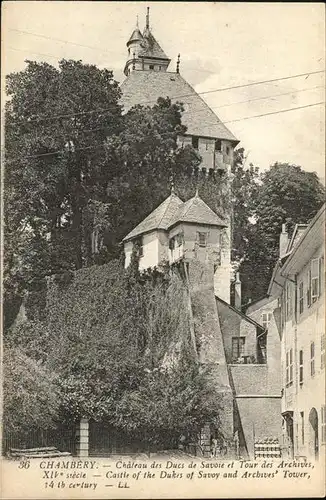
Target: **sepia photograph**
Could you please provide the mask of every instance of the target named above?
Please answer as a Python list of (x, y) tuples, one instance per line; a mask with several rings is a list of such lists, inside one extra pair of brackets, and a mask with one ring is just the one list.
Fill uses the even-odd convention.
[(1, 73), (2, 120), (1, 175), (1, 316), (2, 322), (1, 499), (225, 498), (320, 497), (325, 494), (326, 427), (325, 366), (325, 10), (322, 3), (223, 2), (9, 1), (2, 2)]

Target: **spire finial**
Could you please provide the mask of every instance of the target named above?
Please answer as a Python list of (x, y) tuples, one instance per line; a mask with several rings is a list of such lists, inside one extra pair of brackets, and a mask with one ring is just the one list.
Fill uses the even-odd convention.
[(147, 7), (146, 23), (146, 29), (149, 29), (149, 13), (150, 9), (151, 8)]
[(198, 186), (196, 189), (195, 197), (198, 198), (199, 198)]
[(139, 18), (137, 13), (136, 20), (136, 27), (139, 28)]
[(176, 68), (176, 72), (179, 73), (180, 61), (180, 52), (178, 55)]

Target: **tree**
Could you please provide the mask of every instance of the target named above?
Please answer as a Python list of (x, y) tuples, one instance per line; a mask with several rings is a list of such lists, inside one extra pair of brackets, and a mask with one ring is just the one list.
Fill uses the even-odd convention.
[(245, 302), (249, 298), (255, 300), (262, 297), (266, 294), (272, 271), (278, 257), (279, 247), (279, 236), (282, 224), (285, 223), (289, 232), (293, 230), (296, 223), (308, 223), (316, 213), (324, 201), (324, 188), (315, 173), (305, 171), (299, 166), (283, 163), (274, 163), (269, 170), (261, 174), (258, 185), (254, 189), (254, 193), (247, 216), (252, 216), (253, 220), (245, 225), (244, 238), (245, 246), (240, 267)]
[(5, 433), (17, 432), (21, 435), (28, 432), (32, 429), (47, 429), (54, 426), (58, 416), (60, 401), (58, 387), (55, 374), (47, 369), (45, 365), (33, 358), (26, 355), (22, 349), (14, 347), (5, 344), (3, 361), (4, 369), (4, 389), (3, 422)]
[(233, 236), (231, 257), (233, 261), (238, 263), (244, 256), (246, 248), (246, 237), (250, 224), (250, 220), (254, 215), (255, 202), (259, 186), (259, 169), (251, 164), (246, 169), (245, 164), (246, 160), (244, 148), (237, 148), (234, 153), (234, 160), (231, 168), (231, 172), (233, 176), (231, 187), (232, 191), (232, 236)]
[(108, 187), (108, 197), (110, 224), (104, 232), (104, 245), (111, 250), (112, 256), (117, 257), (119, 250), (118, 244), (126, 234), (142, 220), (170, 194), (172, 177), (177, 187), (179, 178), (190, 178), (194, 169), (198, 165), (200, 160), (194, 149), (190, 147), (183, 149), (177, 148), (177, 136), (186, 130), (182, 123), (182, 105), (171, 103), (170, 99), (159, 98), (157, 104), (152, 107), (134, 106), (124, 117), (122, 130), (118, 135), (108, 138), (106, 144), (107, 152), (110, 163), (115, 165), (116, 171), (112, 173)]
[(95, 65), (85, 65), (78, 61), (60, 60), (58, 69), (48, 64), (29, 61), (25, 70), (8, 76), (6, 89), (9, 99), (6, 105), (5, 152), (5, 266), (6, 302), (12, 303), (10, 290), (14, 290), (19, 297), (24, 289), (32, 288), (48, 275), (67, 269), (77, 269), (82, 266), (86, 251), (83, 236), (83, 211), (91, 199), (98, 200), (105, 198), (108, 175), (108, 168), (104, 142), (107, 136), (120, 130), (121, 107), (118, 102), (120, 91), (111, 71), (98, 69)]

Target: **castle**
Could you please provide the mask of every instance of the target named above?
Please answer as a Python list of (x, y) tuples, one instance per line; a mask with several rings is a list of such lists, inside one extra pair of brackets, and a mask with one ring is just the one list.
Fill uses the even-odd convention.
[[(218, 395), (223, 397), (223, 408), (221, 414), (221, 430), (227, 442), (234, 444), (238, 456), (253, 458), (255, 441), (267, 437), (279, 438), (281, 431), (280, 342), (278, 327), (271, 312), (275, 305), (267, 301), (253, 309), (252, 317), (241, 313), (241, 284), (238, 275), (235, 284), (235, 307), (230, 305), (231, 255), (231, 231), (230, 216), (226, 213), (221, 219), (201, 198), (198, 192), (190, 200), (182, 201), (172, 189), (170, 196), (124, 237), (125, 267), (129, 266), (132, 254), (136, 249), (140, 271), (158, 266), (163, 262), (180, 263), (184, 266), (195, 338), (199, 346), (197, 354), (200, 363), (213, 367), (212, 388)], [(159, 97), (169, 97), (172, 102), (183, 101), (185, 110), (181, 119), (187, 128), (186, 134), (178, 137), (178, 145), (191, 144), (199, 153), (202, 159), (201, 168), (207, 171), (215, 170), (228, 174), (233, 160), (234, 148), (239, 142), (189, 84), (180, 75), (179, 59), (175, 73), (167, 71), (170, 61), (158, 43), (150, 29), (148, 8), (144, 33), (136, 26), (127, 43), (128, 55), (124, 70), (127, 79), (121, 84), (123, 106), (126, 112), (136, 104), (154, 104)], [(208, 452), (211, 429), (203, 429), (201, 447)], [(269, 324), (261, 324), (262, 314), (269, 315)]]
[[(226, 174), (230, 173), (234, 150), (239, 141), (227, 128), (206, 103), (180, 74), (179, 61), (175, 71), (168, 71), (170, 59), (165, 53), (155, 38), (150, 28), (149, 7), (147, 11), (145, 28), (142, 34), (137, 24), (127, 43), (128, 54), (124, 70), (126, 78), (121, 84), (122, 96), (121, 101), (126, 112), (134, 105), (149, 104), (154, 105), (159, 97), (169, 97), (172, 103), (182, 102), (184, 109), (182, 116), (182, 122), (187, 128), (186, 134), (178, 136), (177, 142), (180, 148), (190, 144), (199, 153), (202, 159), (200, 167), (204, 172), (216, 171)], [(212, 231), (211, 236), (219, 239), (220, 244), (219, 251), (220, 264), (218, 274), (215, 278), (218, 293), (225, 301), (230, 302), (230, 294), (231, 264), (230, 260), (231, 246), (231, 237), (230, 218), (225, 213), (225, 219), (214, 226), (218, 231)], [(144, 249), (145, 255), (141, 263), (142, 268), (147, 266), (150, 251), (151, 257), (150, 267), (157, 260), (152, 250), (156, 244), (149, 242), (149, 236), (144, 234)], [(165, 202), (175, 205), (175, 199)]]

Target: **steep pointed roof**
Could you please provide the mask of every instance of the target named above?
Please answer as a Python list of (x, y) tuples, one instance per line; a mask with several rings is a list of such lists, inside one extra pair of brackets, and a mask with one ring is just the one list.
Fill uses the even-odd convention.
[(144, 46), (143, 50), (139, 52), (139, 57), (146, 57), (163, 59), (168, 60), (170, 61), (169, 57), (166, 55), (153, 35), (148, 28), (145, 28), (145, 30), (143, 34), (143, 46)]
[(170, 227), (178, 223), (182, 223), (182, 222), (223, 227), (226, 227), (227, 225), (213, 210), (209, 208), (207, 204), (197, 195), (190, 199), (181, 206), (175, 216), (171, 222)]
[(154, 230), (159, 229), (167, 230), (171, 225), (171, 221), (174, 217), (178, 211), (180, 207), (184, 204), (180, 198), (172, 192), (171, 195), (128, 234), (122, 241), (126, 241), (137, 237), (143, 234)]
[(187, 128), (187, 134), (206, 137), (229, 140), (235, 145), (239, 142), (236, 138), (191, 86), (185, 81), (179, 73), (158, 71), (136, 71), (132, 72), (121, 84), (122, 95), (121, 100), (126, 112), (132, 107), (136, 105), (153, 106), (159, 97), (169, 97), (173, 103), (182, 102), (185, 108), (182, 114), (182, 122)]
[(143, 36), (141, 32), (137, 26), (132, 33), (127, 43), (127, 47), (131, 42), (136, 41), (143, 41)]

